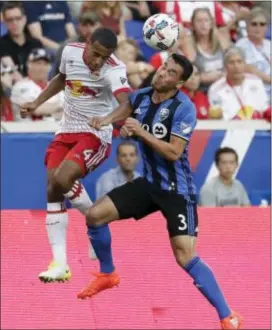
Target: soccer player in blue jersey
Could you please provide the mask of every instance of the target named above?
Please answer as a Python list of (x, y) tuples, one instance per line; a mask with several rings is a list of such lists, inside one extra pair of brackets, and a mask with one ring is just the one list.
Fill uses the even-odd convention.
[(100, 228), (115, 220), (134, 218), (138, 220), (156, 211), (160, 210), (166, 219), (172, 249), (177, 262), (180, 266), (193, 279), (194, 284), (217, 311), (221, 322), (222, 329), (239, 329), (241, 325), (241, 318), (238, 313), (231, 311), (216, 280), (212, 270), (197, 254), (195, 249), (198, 232), (198, 223), (196, 191), (188, 158), (188, 145), (196, 124), (196, 111), (194, 105), (186, 95), (179, 90), (180, 86), (189, 78), (193, 70), (192, 63), (185, 57), (174, 53), (158, 70), (152, 79), (152, 87), (141, 89), (131, 94), (129, 103), (125, 106), (121, 106), (103, 119), (94, 117), (91, 121), (91, 125), (97, 129), (114, 122), (126, 119), (121, 131), (123, 136), (133, 136), (138, 140), (144, 165), (144, 176), (121, 186), (113, 190), (99, 200), (88, 210), (86, 219), (89, 227), (97, 229), (97, 235), (93, 229), (92, 244), (101, 265), (101, 273), (90, 285), (77, 296), (81, 298), (90, 297), (101, 291), (114, 286), (119, 283), (112, 259), (110, 232)]

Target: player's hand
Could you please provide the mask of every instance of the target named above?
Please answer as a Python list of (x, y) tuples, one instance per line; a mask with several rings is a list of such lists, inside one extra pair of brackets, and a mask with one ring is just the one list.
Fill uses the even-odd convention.
[(94, 128), (98, 130), (99, 130), (103, 127), (108, 125), (111, 123), (105, 118), (107, 117), (92, 117), (89, 122), (89, 125)]
[(20, 106), (20, 114), (22, 118), (25, 118), (33, 113), (37, 108), (38, 107), (36, 103), (34, 102), (28, 102), (30, 103), (26, 103)]
[(120, 131), (120, 135), (122, 138), (126, 138), (129, 137), (133, 135), (133, 133), (129, 131), (127, 127), (125, 125), (121, 127)]
[(133, 118), (127, 118), (124, 125), (128, 131), (129, 132), (133, 134), (131, 135), (135, 135), (139, 136), (141, 133), (143, 129), (139, 121)]

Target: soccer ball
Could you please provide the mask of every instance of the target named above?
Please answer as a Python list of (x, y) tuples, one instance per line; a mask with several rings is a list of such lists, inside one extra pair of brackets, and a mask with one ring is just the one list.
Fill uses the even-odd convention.
[(156, 14), (147, 19), (143, 27), (143, 37), (145, 42), (151, 47), (157, 50), (163, 51), (168, 49), (172, 47), (177, 41), (179, 37), (179, 27), (178, 23), (173, 20), (169, 15), (165, 14)]

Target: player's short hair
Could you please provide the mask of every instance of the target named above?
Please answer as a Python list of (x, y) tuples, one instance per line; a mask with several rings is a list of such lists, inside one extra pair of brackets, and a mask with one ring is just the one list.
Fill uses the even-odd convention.
[(5, 16), (6, 11), (11, 10), (16, 8), (20, 10), (23, 16), (24, 14), (25, 16), (25, 11), (23, 7), (20, 3), (21, 2), (12, 1), (10, 2), (8, 2), (4, 3), (4, 4), (1, 10), (2, 14)]
[(216, 165), (218, 165), (220, 161), (220, 158), (222, 154), (231, 153), (235, 156), (235, 157), (237, 164), (239, 159), (237, 152), (232, 148), (228, 147), (222, 147), (224, 148), (219, 148), (215, 153), (215, 161)]
[(181, 78), (181, 80), (185, 82), (186, 81), (189, 79), (193, 72), (193, 66), (190, 60), (186, 57), (182, 55), (175, 53), (170, 56), (170, 58), (171, 58), (178, 64), (183, 68), (183, 72)]
[(130, 146), (134, 148), (136, 153), (137, 154), (138, 154), (138, 150), (137, 145), (133, 142), (128, 140), (124, 140), (126, 141), (123, 141), (118, 145), (117, 150), (117, 157), (120, 153), (120, 149), (124, 146)]
[(91, 42), (93, 43), (96, 41), (104, 47), (108, 49), (116, 49), (118, 43), (116, 34), (111, 30), (106, 28), (97, 28), (93, 33), (91, 38)]
[(243, 60), (245, 60), (245, 55), (243, 51), (240, 47), (234, 46), (232, 46), (226, 50), (224, 54), (224, 64), (226, 64), (231, 56), (236, 55), (236, 54), (240, 55)]

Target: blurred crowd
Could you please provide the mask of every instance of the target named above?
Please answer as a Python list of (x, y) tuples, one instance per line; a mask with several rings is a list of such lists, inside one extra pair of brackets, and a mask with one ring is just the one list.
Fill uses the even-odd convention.
[[(213, 2), (183, 1), (79, 1), (69, 2), (63, 1), (19, 2), (1, 2), (1, 37), (0, 41), (1, 73), (0, 95), (1, 101), (1, 119), (5, 121), (20, 121), (19, 108), (22, 103), (32, 101), (38, 96), (47, 85), (50, 79), (57, 73), (63, 48), (69, 42), (83, 42), (100, 26), (111, 28), (118, 36), (119, 43), (115, 54), (127, 65), (128, 78), (132, 88), (136, 89), (149, 85), (155, 70), (159, 67), (171, 52), (179, 52), (187, 56), (194, 64), (194, 71), (192, 76), (181, 88), (195, 103), (199, 120), (212, 119), (232, 120), (237, 119), (266, 119), (271, 121), (270, 103), (271, 99), (271, 31), (270, 2), (238, 1), (217, 1)], [(171, 50), (146, 54), (141, 36), (128, 34), (129, 26), (134, 22), (138, 22), (140, 27), (148, 17), (156, 13), (166, 13), (173, 16), (180, 25), (180, 40)], [(49, 120), (57, 121), (61, 118), (64, 99), (62, 92), (38, 108), (30, 120)]]

